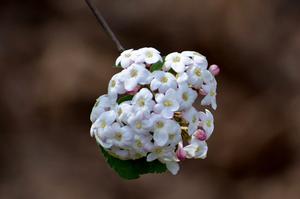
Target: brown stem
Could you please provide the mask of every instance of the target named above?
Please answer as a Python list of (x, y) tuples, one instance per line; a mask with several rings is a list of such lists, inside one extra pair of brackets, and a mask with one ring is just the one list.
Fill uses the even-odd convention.
[(85, 1), (92, 12), (95, 16), (98, 22), (104, 30), (113, 41), (116, 45), (118, 50), (120, 53), (124, 51), (124, 47), (122, 46), (120, 42), (111, 29), (104, 18), (100, 12), (90, 0), (85, 0)]

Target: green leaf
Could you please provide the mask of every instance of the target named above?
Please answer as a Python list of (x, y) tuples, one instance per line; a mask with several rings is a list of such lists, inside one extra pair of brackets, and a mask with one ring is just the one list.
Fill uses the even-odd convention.
[(117, 100), (118, 105), (119, 104), (123, 103), (121, 102), (132, 100), (133, 96), (134, 95), (126, 95), (121, 97)]
[(136, 179), (140, 177), (140, 175), (150, 173), (162, 173), (166, 171), (166, 165), (162, 163), (157, 160), (151, 162), (147, 162), (145, 157), (143, 158), (135, 160), (121, 160), (109, 154), (104, 148), (99, 145), (107, 163), (111, 166), (110, 167), (114, 169), (119, 175), (121, 177), (128, 180), (131, 179)]
[(163, 66), (163, 62), (161, 61), (156, 62), (158, 63), (152, 64), (152, 65), (150, 69), (151, 72), (158, 70), (161, 70)]

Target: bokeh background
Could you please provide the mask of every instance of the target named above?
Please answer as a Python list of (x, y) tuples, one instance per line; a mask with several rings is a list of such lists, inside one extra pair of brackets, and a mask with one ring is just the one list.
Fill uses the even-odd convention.
[(212, 199), (224, 198), (237, 199), (295, 199), (300, 197), (300, 26), (300, 1), (296, 0), (160, 0), (143, 1), (139, 0), (115, 1), (94, 0), (116, 34), (127, 48), (137, 48), (148, 46), (157, 48), (164, 54), (175, 51), (190, 50), (198, 51), (206, 56), (210, 64), (218, 64), (221, 68), (221, 73), (218, 77), (218, 108), (215, 113), (216, 127), (214, 134), (209, 141), (209, 152), (206, 160), (197, 160), (185, 161), (179, 174), (175, 177), (168, 173), (157, 175), (146, 175), (137, 180), (129, 181), (121, 180), (106, 164), (94, 141), (89, 135), (90, 122), (89, 114), (96, 98), (105, 93), (109, 79), (119, 70), (112, 67), (118, 54), (114, 45), (101, 29), (83, 0), (71, 1), (32, 0), (18, 1), (1, 0), (0, 7), (0, 143), (0, 198), (7, 199), (101, 198), (106, 199), (131, 198), (156, 198), (173, 199), (185, 197)]

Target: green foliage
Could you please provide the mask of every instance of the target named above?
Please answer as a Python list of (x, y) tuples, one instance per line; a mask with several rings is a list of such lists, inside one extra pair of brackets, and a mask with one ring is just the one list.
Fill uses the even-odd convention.
[[(151, 162), (147, 162), (145, 157), (135, 160), (122, 160), (109, 154), (104, 148), (99, 145), (102, 152), (106, 160), (106, 161), (110, 166), (112, 168), (119, 174), (119, 176), (125, 179), (136, 179), (140, 177), (140, 175), (150, 173), (161, 173), (166, 171), (166, 165), (162, 163), (157, 160)], [(121, 97), (117, 100), (118, 105), (119, 104), (123, 102), (131, 100), (133, 97), (133, 95), (125, 95)]]
[(135, 160), (121, 160), (117, 158), (116, 158), (111, 155), (99, 145), (107, 163), (111, 166), (110, 167), (114, 169), (119, 175), (121, 177), (128, 180), (132, 179), (136, 179), (140, 177), (140, 175), (150, 173), (162, 173), (166, 171), (166, 165), (161, 163), (157, 160), (150, 162), (146, 162), (146, 158), (142, 158)]
[(121, 97), (117, 100), (118, 105), (119, 104), (123, 103), (121, 102), (132, 100), (133, 96), (134, 95), (125, 95)]

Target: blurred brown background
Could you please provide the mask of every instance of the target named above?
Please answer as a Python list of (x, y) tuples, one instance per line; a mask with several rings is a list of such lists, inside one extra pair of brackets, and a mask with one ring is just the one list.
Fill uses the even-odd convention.
[(215, 113), (216, 121), (215, 135), (209, 140), (209, 151), (207, 160), (198, 160), (185, 161), (179, 174), (175, 177), (167, 173), (160, 175), (146, 175), (136, 181), (123, 181), (107, 166), (94, 141), (89, 135), (89, 114), (95, 99), (100, 95), (105, 93), (109, 79), (118, 70), (112, 67), (118, 54), (114, 45), (101, 29), (83, 0), (73, 1), (62, 0), (58, 1), (42, 0), (12, 1), (2, 0), (0, 4), (0, 126), (1, 130), (0, 161), (0, 198), (63, 199), (101, 198), (106, 199), (131, 198), (156, 198), (173, 199), (185, 197), (212, 199), (224, 198), (235, 199), (295, 199), (300, 197), (300, 59), (300, 0), (184, 0), (160, 0), (143, 1), (139, 0), (115, 1), (94, 0), (126, 48), (137, 48), (147, 46), (155, 47), (165, 54), (173, 51), (192, 50), (198, 51), (206, 56), (210, 64), (218, 64), (221, 68), (221, 74), (218, 78), (218, 109)]

